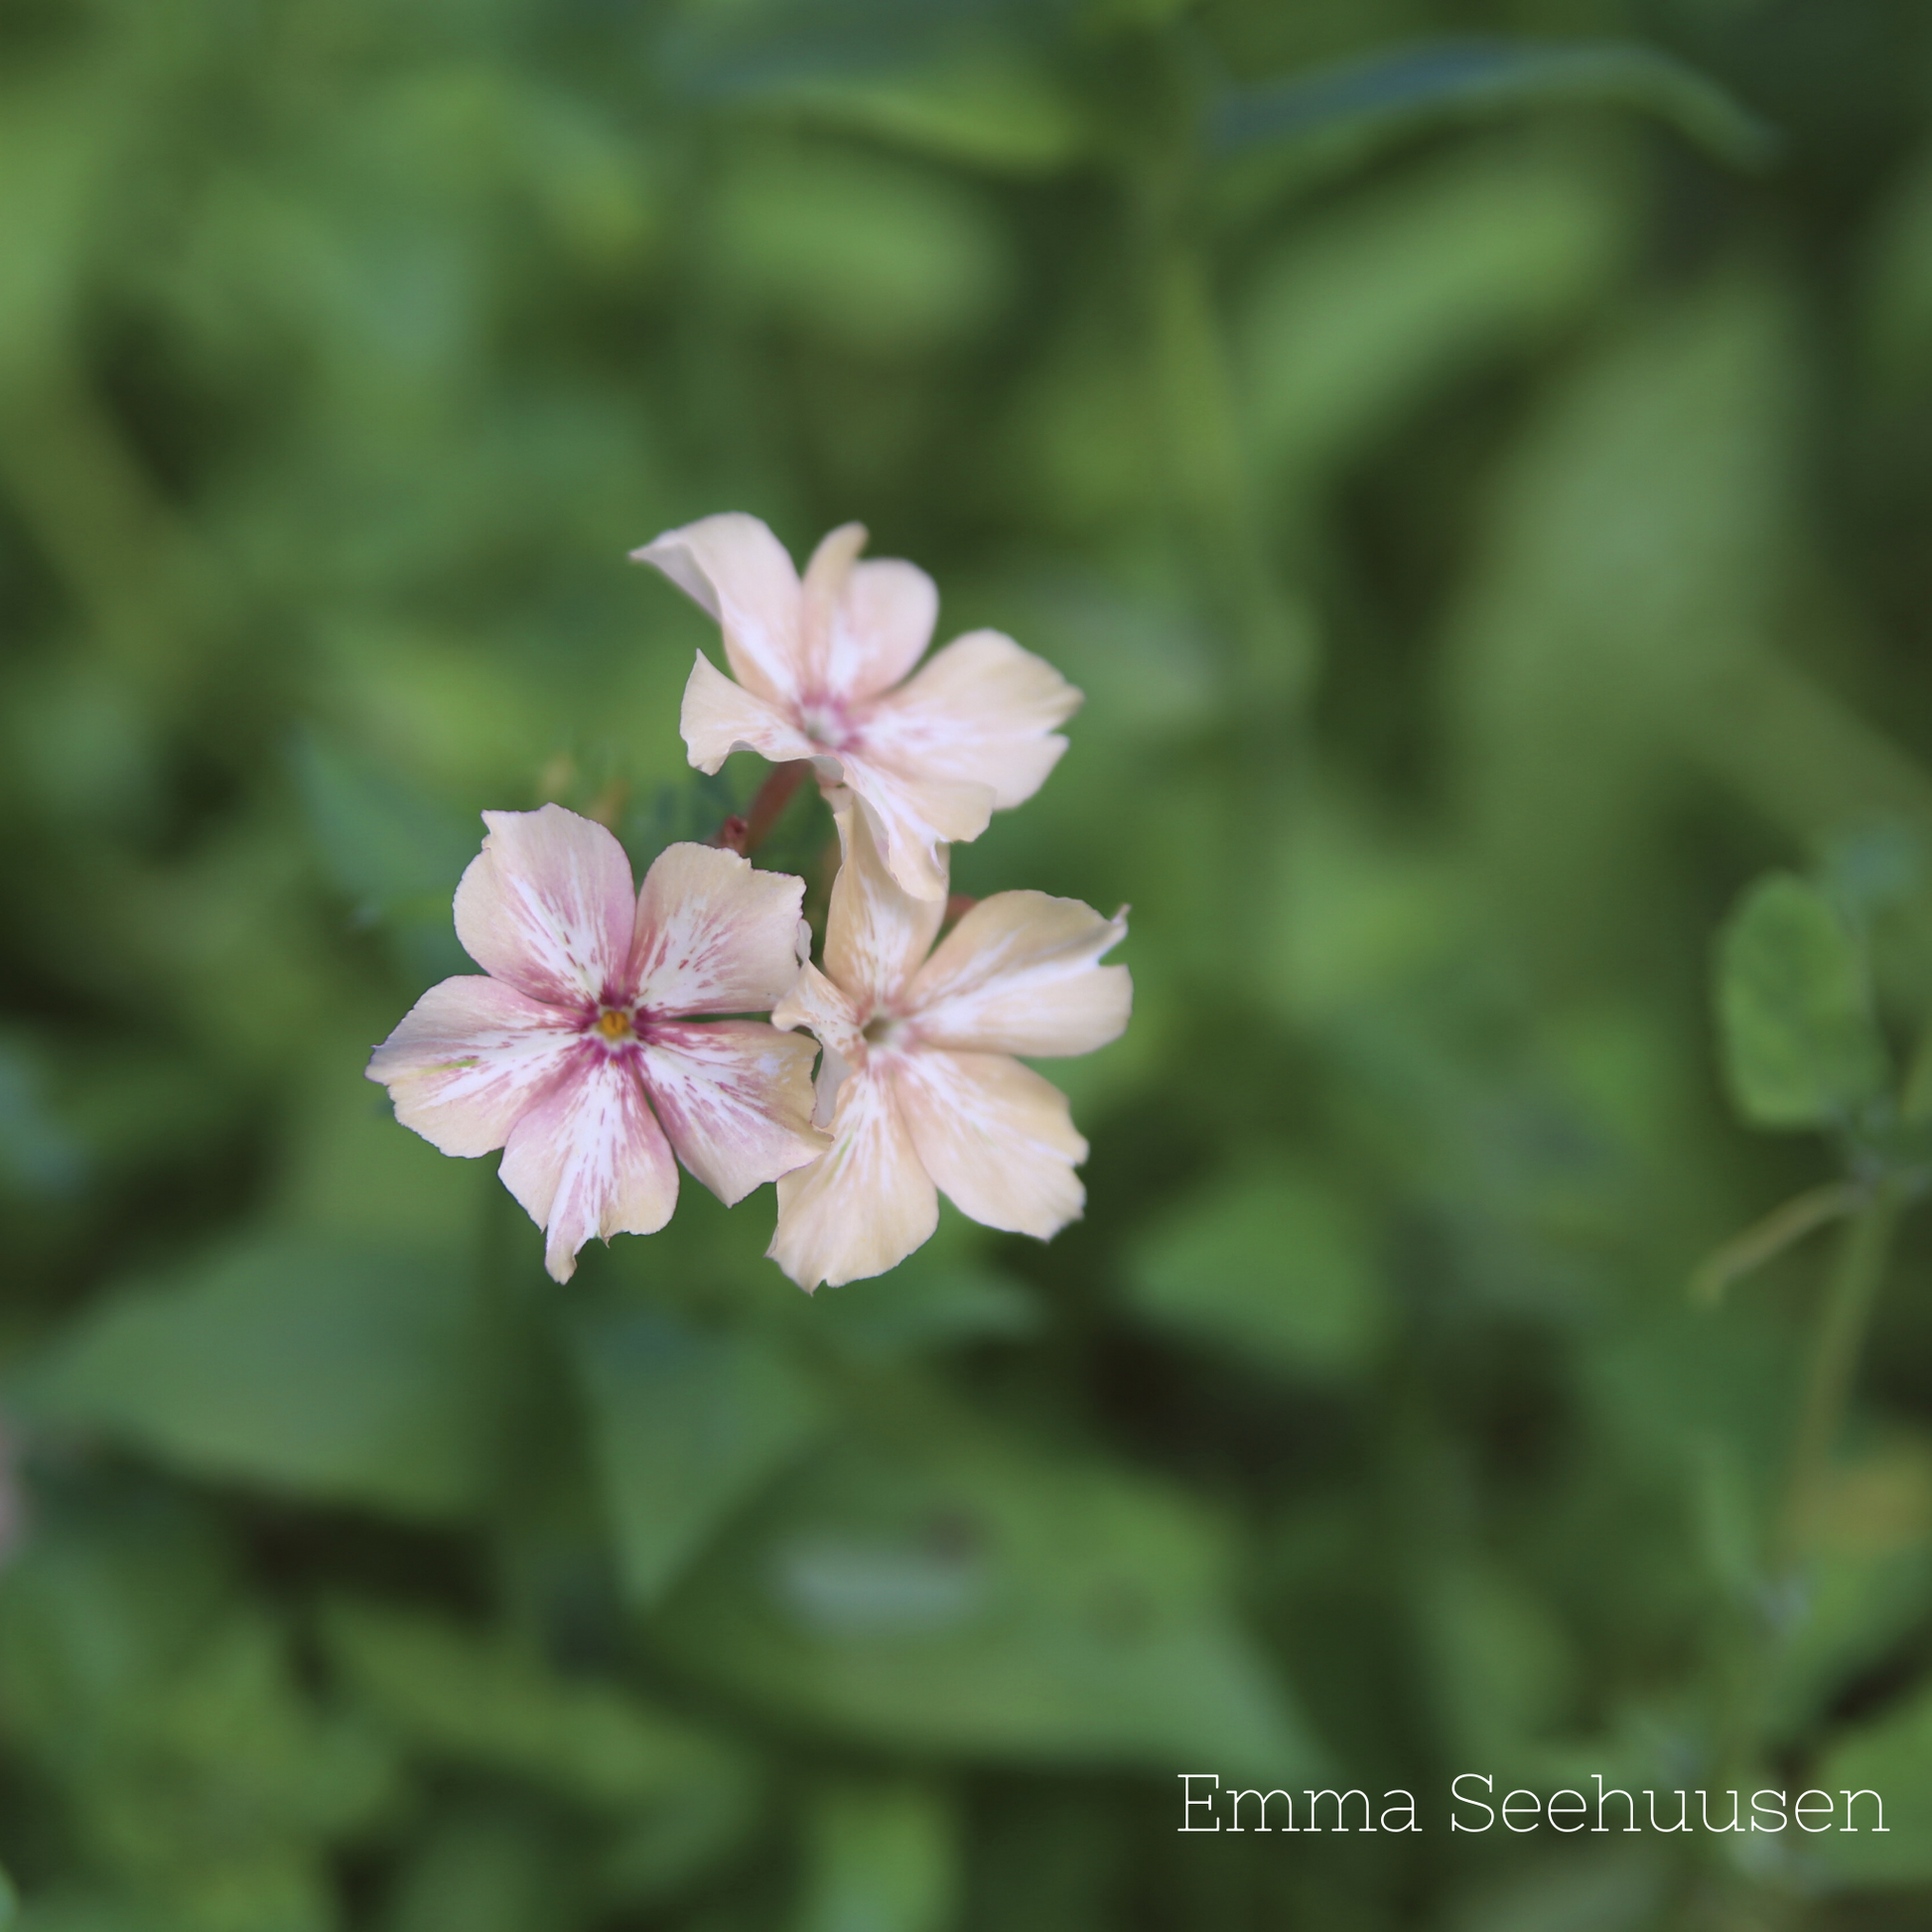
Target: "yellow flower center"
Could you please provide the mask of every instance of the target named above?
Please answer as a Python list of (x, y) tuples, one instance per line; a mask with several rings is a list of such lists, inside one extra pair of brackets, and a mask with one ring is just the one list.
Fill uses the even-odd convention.
[(617, 1041), (631, 1036), (632, 1031), (630, 1016), (621, 1010), (606, 1009), (600, 1015), (595, 1025), (598, 1032), (608, 1040)]

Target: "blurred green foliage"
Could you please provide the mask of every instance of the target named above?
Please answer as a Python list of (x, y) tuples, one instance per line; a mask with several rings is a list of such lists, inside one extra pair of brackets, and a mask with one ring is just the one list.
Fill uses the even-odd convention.
[[(1916, 1926), (1932, 1905), (1932, 1246), (1908, 1219), (1796, 1582), (1769, 1556), (1824, 1262), (1802, 1235), (1871, 1182), (1919, 1185), (1932, 1093), (1932, 16), (1912, 0), (5, 0), (0, 11), (0, 768), (7, 917), (0, 931), (0, 1860), (23, 1932), (1137, 1932), (1185, 1927), (1635, 1932), (1675, 1924)], [(561, 1292), (487, 1163), (449, 1162), (393, 1123), (362, 1062), (422, 988), (459, 969), (448, 900), (488, 807), (593, 811), (644, 861), (746, 804), (758, 771), (688, 772), (676, 703), (704, 622), (622, 556), (662, 528), (730, 507), (765, 516), (797, 553), (850, 516), (939, 580), (945, 629), (1006, 628), (1088, 693), (1043, 793), (955, 857), (962, 892), (1032, 887), (1133, 909), (1134, 1026), (1092, 1060), (1053, 1063), (1093, 1144), (1088, 1218), (1045, 1249), (957, 1220), (894, 1276), (804, 1300), (764, 1260), (769, 1194), (728, 1214), (693, 1185), (664, 1234), (593, 1251)], [(1748, 1842), (1449, 1834), (1449, 1776), (1527, 1785), (1878, 1787), (1891, 1833)], [(1179, 1837), (1178, 1772), (1417, 1793), (1421, 1834)], [(827, 820), (801, 800), (764, 854), (821, 890)], [(1688, 1305), (1697, 1264), (1750, 1223), (1737, 1266), (1721, 1311)]]

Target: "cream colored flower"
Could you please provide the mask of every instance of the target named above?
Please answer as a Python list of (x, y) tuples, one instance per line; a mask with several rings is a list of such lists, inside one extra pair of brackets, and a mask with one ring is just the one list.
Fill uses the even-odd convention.
[(913, 897), (898, 887), (882, 862), (866, 815), (844, 792), (833, 798), (845, 858), (831, 897), (822, 972), (808, 964), (771, 1018), (779, 1029), (807, 1027), (825, 1047), (818, 1079), (818, 1119), (832, 1130), (832, 1147), (819, 1160), (778, 1179), (779, 1216), (769, 1255), (806, 1290), (886, 1272), (924, 1242), (936, 1227), (938, 1190), (982, 1224), (1045, 1239), (1081, 1213), (1085, 1193), (1073, 1171), (1088, 1153), (1058, 1089), (1013, 1057), (1082, 1054), (1116, 1037), (1127, 1024), (1133, 991), (1127, 968), (1096, 963), (1126, 932), (1124, 913), (1108, 920), (1081, 902), (1033, 892), (1007, 892), (977, 902), (934, 950), (944, 898)]
[(748, 749), (774, 762), (811, 759), (827, 787), (844, 784), (860, 799), (886, 866), (904, 891), (922, 899), (945, 899), (946, 844), (974, 840), (995, 811), (1019, 805), (1036, 791), (1066, 747), (1054, 729), (1077, 708), (1082, 696), (1045, 663), (995, 630), (976, 630), (952, 642), (909, 676), (929, 643), (937, 612), (937, 593), (927, 574), (900, 560), (857, 561), (867, 533), (858, 523), (836, 529), (819, 544), (801, 581), (783, 547), (763, 523), (748, 514), (728, 512), (665, 533), (631, 555), (658, 568), (719, 621), (735, 684), (699, 653), (684, 695), (680, 725), (692, 765), (715, 773), (733, 750)]

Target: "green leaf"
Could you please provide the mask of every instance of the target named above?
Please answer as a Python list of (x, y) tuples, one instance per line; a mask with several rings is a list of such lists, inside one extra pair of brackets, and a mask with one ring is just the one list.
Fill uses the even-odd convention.
[(962, 1881), (960, 1824), (955, 1807), (931, 1784), (905, 1779), (836, 1782), (816, 1792), (807, 1814), (805, 1896), (798, 1920), (800, 1932), (946, 1932), (956, 1921)]
[(899, 1359), (985, 1341), (1016, 1341), (1035, 1334), (1041, 1325), (1041, 1309), (1034, 1297), (1008, 1277), (968, 1266), (920, 1269), (916, 1260), (888, 1274), (820, 1292), (807, 1307), (811, 1326), (854, 1356), (872, 1360)]
[(1207, 1341), (1232, 1355), (1293, 1375), (1329, 1378), (1357, 1373), (1370, 1361), (1388, 1324), (1386, 1300), (1365, 1223), (1330, 1178), (1298, 1170), (1284, 1159), (1264, 1171), (1229, 1176), (1187, 1200), (1144, 1238), (1129, 1260), (1130, 1293), (1136, 1308), (1153, 1321)]
[(1599, 155), (1515, 136), (1352, 195), (1317, 221), (1298, 222), (1260, 263), (1235, 319), (1250, 436), (1258, 452), (1303, 489), (1325, 481), (1433, 396), (1546, 341), (1601, 301), (1635, 242), (1635, 209), (1629, 180)]
[(587, 1806), (621, 1814), (683, 1796), (699, 1786), (743, 1785), (744, 1767), (736, 1752), (706, 1732), (657, 1714), (608, 1680), (562, 1677), (537, 1657), (496, 1637), (474, 1634), (438, 1617), (343, 1599), (328, 1607), (320, 1631), (339, 1674), (380, 1722), (422, 1751), (454, 1764), (498, 1771), (543, 1783)]
[(812, 1442), (825, 1418), (814, 1386), (780, 1352), (754, 1337), (701, 1329), (656, 1312), (638, 1311), (583, 1319), (575, 1329), (575, 1357), (587, 1400), (606, 1504), (628, 1592), (644, 1603), (658, 1601), (715, 1534)]
[(454, 935), (451, 908), (458, 882), (482, 847), (481, 823), (400, 782), (392, 773), (305, 732), (296, 742), (292, 760), (316, 850), (332, 881), (354, 902), (359, 919), (392, 926), (409, 967), (426, 976), (473, 970)]
[(536, 1807), (478, 1801), (442, 1818), (414, 1844), (391, 1894), (384, 1924), (390, 1932), (567, 1932), (590, 1916), (581, 1859), (572, 1843)]
[(1634, 109), (1662, 120), (1732, 166), (1761, 167), (1777, 152), (1774, 130), (1706, 75), (1654, 48), (1628, 43), (1542, 43), (1467, 39), (1416, 45), (1266, 85), (1228, 91), (1217, 105), (1209, 131), (1213, 146), (1226, 156), (1267, 149), (1344, 157), (1354, 164), (1432, 127), (1554, 106), (1604, 105)]
[(921, 1403), (926, 1433), (904, 1440), (850, 1443), (810, 1463), (698, 1570), (651, 1625), (659, 1645), (685, 1666), (773, 1711), (890, 1748), (1056, 1763), (1139, 1764), (1170, 1771), (1178, 1759), (1210, 1761), (1283, 1778), (1311, 1766), (1318, 1754), (1288, 1695), (1231, 1613), (1221, 1543), (1193, 1507), (1145, 1483), (1091, 1464), (1053, 1460), (947, 1427)]
[(713, 196), (710, 235), (720, 281), (744, 306), (789, 329), (798, 329), (863, 355), (895, 357), (974, 336), (1003, 309), (1017, 279), (1009, 239), (977, 186), (929, 168), (822, 140), (739, 141)]
[(826, 75), (802, 74), (759, 91), (759, 103), (817, 125), (858, 134), (903, 150), (1004, 175), (1033, 176), (1055, 172), (1078, 160), (1088, 145), (1088, 131), (1073, 103), (1040, 72), (1014, 60), (996, 57), (955, 59), (906, 70)]
[[(1814, 1767), (1811, 1783), (1834, 1797), (1833, 1829), (1813, 1837), (1803, 1850), (1837, 1879), (1854, 1885), (1896, 1886), (1932, 1883), (1932, 1691), (1925, 1690), (1888, 1716), (1843, 1735)], [(1883, 1834), (1876, 1831), (1877, 1811), (1867, 1797), (1854, 1811), (1855, 1830), (1845, 1830), (1845, 1792), (1875, 1791), (1882, 1801)]]
[(23, 1413), (43, 1425), (92, 1429), (196, 1472), (323, 1501), (357, 1504), (416, 1518), (465, 1515), (481, 1500), (488, 1467), (487, 1362), (481, 1315), (464, 1268), (455, 1262), (286, 1237), (258, 1239), (162, 1283), (128, 1289), (88, 1314), (22, 1379)]
[(1730, 1093), (1741, 1114), (1757, 1125), (1774, 1128), (1797, 1128), (1835, 1123), (1881, 1092), (1887, 1073), (1885, 1048), (1871, 1013), (1861, 951), (1840, 913), (1818, 888), (1791, 874), (1772, 874), (1752, 887), (1726, 922), (1719, 943), (1717, 1000)]

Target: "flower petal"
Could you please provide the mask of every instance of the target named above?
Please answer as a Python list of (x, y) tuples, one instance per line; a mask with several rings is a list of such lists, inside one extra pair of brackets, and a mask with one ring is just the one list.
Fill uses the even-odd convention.
[(824, 1045), (850, 1060), (864, 1058), (863, 1024), (849, 996), (809, 962), (800, 967), (792, 988), (770, 1013), (771, 1025), (785, 1032), (803, 1026)]
[(769, 528), (755, 516), (730, 511), (664, 533), (631, 554), (632, 559), (655, 566), (720, 623), (732, 673), (750, 692), (768, 700), (795, 700), (803, 671), (800, 583), (790, 558)]
[(849, 792), (834, 795), (833, 806), (844, 858), (830, 897), (824, 954), (827, 975), (852, 1003), (856, 1026), (862, 1029), (881, 1008), (894, 1006), (930, 949), (944, 915), (946, 881), (942, 848), (936, 893), (918, 897), (904, 891), (886, 868), (868, 815)]
[(804, 629), (810, 686), (820, 696), (847, 703), (862, 702), (892, 687), (907, 674), (929, 644), (938, 610), (937, 590), (927, 573), (902, 560), (856, 561), (867, 537), (864, 526), (852, 523), (830, 533), (815, 552), (804, 575)]
[(799, 970), (798, 941), (803, 880), (755, 869), (747, 858), (723, 849), (681, 842), (666, 848), (651, 864), (638, 897), (629, 970), (637, 1004), (652, 1014), (673, 1018), (696, 1014), (767, 1012), (788, 991)]
[(813, 1042), (753, 1021), (723, 1021), (698, 1025), (653, 1026), (640, 1049), (644, 1079), (662, 1126), (685, 1167), (727, 1204), (734, 1204), (757, 1186), (805, 1165), (825, 1150), (826, 1138), (811, 1127)]
[(472, 974), (448, 979), (426, 992), (372, 1055), (365, 1076), (388, 1087), (398, 1121), (450, 1156), (476, 1157), (501, 1147), (516, 1120), (562, 1072), (583, 1032), (580, 1016), (532, 1001), (501, 981)]
[(996, 894), (973, 906), (928, 959), (903, 1000), (921, 1040), (948, 1048), (1038, 1056), (1086, 1053), (1120, 1035), (1131, 1012), (1132, 984), (1127, 968), (1095, 963), (1127, 933), (1125, 913), (1108, 920), (1080, 901), (1025, 891)]
[(750, 750), (776, 763), (811, 757), (820, 749), (790, 722), (788, 712), (781, 704), (759, 696), (727, 678), (699, 651), (683, 695), (679, 725), (691, 766), (715, 774), (734, 750)]
[(1033, 796), (1065, 750), (1065, 741), (1052, 730), (1078, 708), (1083, 696), (1046, 663), (999, 632), (982, 630), (961, 637), (941, 650), (903, 687), (875, 700), (859, 722), (865, 756), (904, 777), (986, 785), (993, 792), (994, 809), (1008, 809)]
[(930, 1238), (937, 1225), (937, 1195), (900, 1118), (890, 1084), (863, 1068), (842, 1083), (829, 1151), (812, 1165), (778, 1179), (778, 1222), (767, 1253), (797, 1285), (809, 1292), (822, 1282), (835, 1286), (888, 1271)]
[(454, 899), (456, 931), (467, 952), (492, 976), (547, 1005), (583, 1010), (624, 994), (633, 920), (633, 889), (629, 864), (621, 846), (607, 828), (552, 803), (534, 812), (483, 812), (488, 831), (482, 853), (465, 872)]
[(976, 838), (990, 820), (994, 793), (985, 785), (910, 777), (849, 747), (836, 756), (846, 785), (860, 799), (884, 865), (902, 890), (914, 897), (943, 901), (947, 892), (947, 845)]
[(786, 1031), (802, 1026), (816, 1037), (824, 1051), (814, 1081), (815, 1102), (813, 1119), (816, 1126), (827, 1127), (834, 1115), (838, 1091), (855, 1064), (863, 1064), (868, 1053), (861, 1023), (850, 999), (809, 961), (801, 967), (793, 988), (771, 1013), (771, 1025)]
[(1072, 1170), (1088, 1156), (1087, 1142), (1073, 1129), (1065, 1096), (1043, 1077), (1004, 1054), (946, 1052), (927, 1047), (893, 1056), (890, 1071), (901, 1115), (925, 1172), (962, 1212), (987, 1226), (1045, 1239), (1082, 1213), (1085, 1191)]
[(613, 1054), (589, 1040), (580, 1045), (559, 1081), (510, 1129), (500, 1170), (501, 1181), (546, 1232), (545, 1264), (550, 1276), (562, 1283), (573, 1275), (578, 1251), (594, 1235), (655, 1232), (667, 1222), (675, 1204), (678, 1182), (670, 1150), (647, 1104), (635, 1054)]

